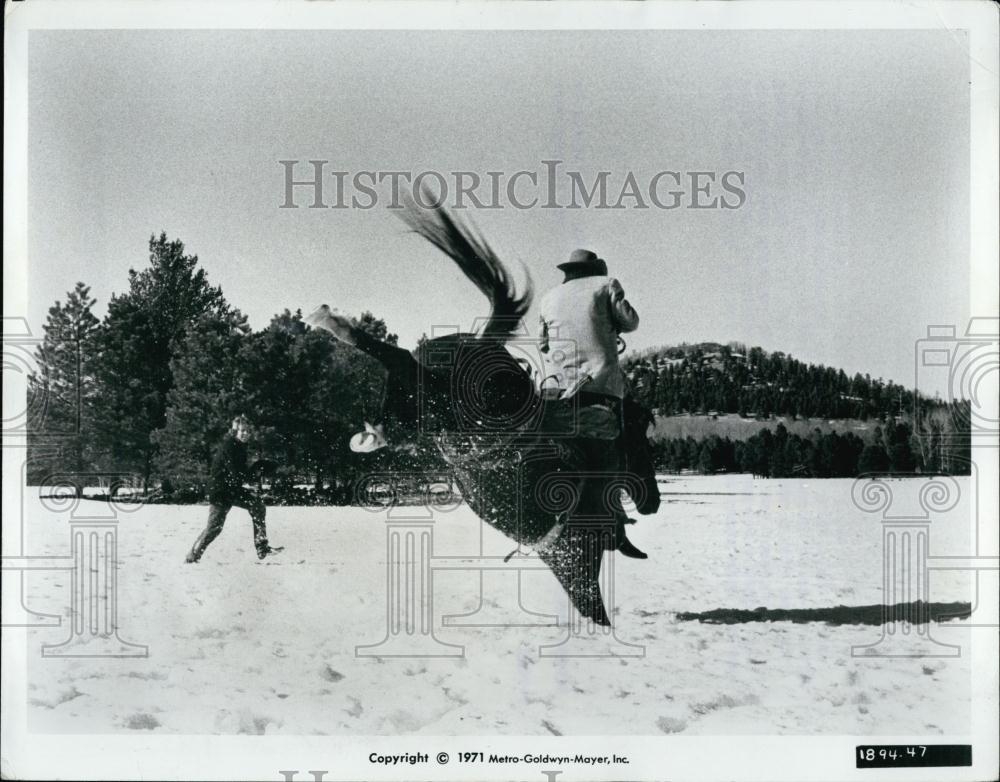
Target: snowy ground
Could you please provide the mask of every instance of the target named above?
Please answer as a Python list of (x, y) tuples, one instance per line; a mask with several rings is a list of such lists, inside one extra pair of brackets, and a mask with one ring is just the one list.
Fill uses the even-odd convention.
[[(119, 621), (123, 640), (149, 645), (149, 658), (50, 659), (39, 656), (41, 643), (58, 643), (68, 627), (29, 632), (29, 729), (44, 732), (117, 732), (340, 734), (724, 734), (731, 733), (846, 734), (961, 733), (968, 730), (971, 686), (968, 655), (954, 659), (852, 658), (850, 646), (877, 642), (879, 627), (780, 622), (719, 625), (677, 621), (675, 612), (721, 608), (811, 608), (882, 603), (882, 532), (878, 516), (860, 512), (851, 502), (851, 481), (754, 481), (748, 476), (664, 478), (662, 511), (630, 528), (631, 538), (651, 555), (645, 563), (615, 557), (617, 594), (614, 615), (618, 640), (644, 648), (644, 657), (544, 657), (538, 648), (565, 638), (566, 599), (548, 572), (525, 573), (523, 602), (530, 610), (563, 615), (562, 626), (441, 627), (441, 616), (471, 611), (478, 605), (479, 574), (453, 570), (435, 576), (434, 609), (437, 639), (465, 647), (459, 658), (357, 657), (355, 646), (380, 642), (386, 634), (386, 515), (355, 508), (270, 508), (267, 519), (272, 543), (287, 549), (272, 561), (256, 562), (247, 513), (234, 509), (225, 530), (198, 565), (184, 565), (184, 555), (207, 518), (206, 506), (150, 506), (122, 516), (119, 533)], [(45, 509), (37, 497), (26, 504), (26, 547), (33, 553), (68, 554), (67, 514)], [(467, 507), (436, 515), (433, 544), (438, 555), (478, 554), (481, 527)], [(516, 608), (517, 575), (504, 573), (485, 576), (485, 613), (514, 625), (539, 621)], [(69, 615), (67, 572), (30, 573), (27, 604), (34, 610)], [(930, 550), (936, 554), (962, 554), (969, 550), (965, 503), (935, 519)], [(934, 575), (931, 584), (932, 601), (970, 600), (970, 584), (960, 574)], [(486, 527), (482, 543), (486, 554), (508, 554), (514, 544)], [(953, 644), (969, 640), (956, 622), (933, 629), (936, 637)], [(582, 640), (582, 650), (636, 651), (598, 636)]]

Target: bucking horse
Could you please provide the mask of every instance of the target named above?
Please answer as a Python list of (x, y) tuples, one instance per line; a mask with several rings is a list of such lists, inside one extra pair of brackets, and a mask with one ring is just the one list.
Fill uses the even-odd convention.
[[(573, 446), (577, 423), (574, 402), (554, 395), (516, 358), (511, 343), (530, 344), (520, 324), (533, 299), (530, 279), (519, 292), (509, 271), (480, 234), (442, 208), (421, 208), (410, 201), (401, 216), (411, 229), (446, 254), (490, 302), (490, 313), (476, 333), (459, 333), (425, 341), (412, 353), (374, 338), (324, 303), (304, 320), (377, 359), (387, 371), (381, 421), (368, 432), (396, 444), (433, 443), (450, 467), (463, 499), (481, 519), (517, 543), (529, 548), (548, 565), (582, 616), (602, 625), (610, 625), (598, 582), (604, 551), (618, 549), (628, 520), (621, 499), (623, 489), (640, 515), (656, 513), (660, 503), (647, 429), (653, 419), (649, 411), (627, 396), (623, 403), (620, 441), (608, 440), (608, 448), (620, 448), (624, 467), (613, 475), (587, 474), (581, 452)], [(596, 496), (583, 488), (596, 485), (601, 487)]]

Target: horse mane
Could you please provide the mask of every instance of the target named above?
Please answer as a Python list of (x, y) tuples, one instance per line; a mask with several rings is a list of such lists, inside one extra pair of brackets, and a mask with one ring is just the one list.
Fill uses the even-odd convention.
[[(506, 339), (514, 333), (530, 306), (534, 292), (529, 279), (525, 290), (520, 295), (505, 265), (489, 246), (481, 234), (470, 225), (465, 224), (439, 205), (428, 208), (419, 207), (410, 195), (404, 199), (404, 210), (398, 214), (410, 228), (451, 258), (465, 275), (490, 301), (491, 309), (489, 318), (479, 337)], [(429, 192), (425, 190), (426, 202), (435, 202)]]

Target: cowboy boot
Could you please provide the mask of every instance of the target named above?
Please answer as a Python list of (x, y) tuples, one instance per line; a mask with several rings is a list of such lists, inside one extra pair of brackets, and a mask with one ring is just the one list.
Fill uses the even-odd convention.
[(638, 559), (647, 559), (648, 555), (639, 549), (623, 534), (620, 537), (617, 549), (622, 554), (627, 557)]
[(626, 557), (638, 559), (647, 559), (648, 555), (636, 547), (627, 537), (625, 530), (625, 524), (632, 523), (636, 520), (630, 519), (623, 511), (617, 514), (615, 532), (615, 539), (616, 549)]

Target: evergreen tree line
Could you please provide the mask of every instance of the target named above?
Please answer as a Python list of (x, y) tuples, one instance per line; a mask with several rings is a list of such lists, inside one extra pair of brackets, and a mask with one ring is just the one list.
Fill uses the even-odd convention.
[(763, 419), (778, 416), (833, 419), (884, 420), (901, 416), (915, 416), (919, 409), (921, 416), (943, 405), (940, 401), (917, 396), (912, 391), (893, 383), (859, 374), (849, 377), (844, 371), (801, 362), (781, 352), (769, 353), (758, 347), (748, 348), (742, 344), (701, 343), (652, 350), (628, 358), (624, 363), (632, 391), (640, 401), (663, 415), (725, 413)]
[(763, 429), (744, 441), (735, 441), (714, 435), (698, 440), (692, 437), (663, 439), (654, 443), (654, 462), (658, 471), (678, 473), (685, 470), (708, 474), (731, 472), (751, 473), (758, 477), (784, 478), (791, 477), (854, 477), (866, 473), (930, 473), (969, 474), (971, 456), (969, 438), (946, 442), (915, 434), (908, 423), (890, 421), (884, 427), (876, 425), (871, 440), (867, 442), (854, 434), (824, 433), (818, 429), (806, 438), (790, 432), (780, 423), (775, 430)]
[[(162, 235), (150, 239), (147, 267), (129, 270), (126, 291), (112, 296), (103, 321), (93, 314), (96, 300), (83, 282), (50, 308), (36, 359), (39, 370), (29, 378), (29, 483), (93, 485), (99, 475), (137, 476), (144, 491), (158, 485), (169, 500), (194, 502), (202, 497), (213, 453), (236, 414), (248, 414), (259, 434), (252, 443), (258, 454), (280, 465), (268, 502), (350, 502), (356, 480), (373, 472), (442, 468), (436, 453), (387, 449), (368, 455), (351, 454), (346, 443), (364, 420), (372, 420), (380, 404), (385, 372), (375, 360), (304, 324), (301, 313), (284, 311), (258, 332), (209, 280), (196, 255), (185, 254), (183, 243)], [(792, 474), (839, 476), (882, 470), (941, 472), (967, 471), (968, 432), (956, 431), (955, 420), (968, 421), (968, 408), (947, 411), (892, 384), (803, 364), (782, 354), (734, 345), (681, 346), (630, 359), (626, 365), (634, 395), (661, 412), (734, 412), (765, 417), (773, 414), (878, 417), (884, 422), (868, 444), (853, 435), (792, 436), (781, 426), (740, 443), (716, 437), (658, 442), (656, 448), (660, 469), (711, 472), (743, 470), (776, 477)], [(397, 344), (384, 319), (363, 312), (354, 322), (378, 339)], [(915, 403), (930, 405), (915, 434), (897, 411)], [(293, 487), (304, 482), (314, 488), (308, 496)]]
[[(144, 491), (159, 485), (170, 499), (190, 502), (202, 498), (213, 451), (237, 414), (247, 414), (257, 428), (253, 449), (280, 465), (271, 500), (296, 499), (295, 483), (309, 482), (324, 501), (348, 502), (356, 479), (373, 469), (419, 468), (435, 459), (421, 454), (380, 453), (361, 458), (348, 450), (348, 438), (379, 406), (384, 373), (376, 361), (303, 323), (301, 313), (281, 312), (262, 330), (253, 332), (243, 314), (227, 302), (220, 288), (211, 285), (196, 256), (185, 254), (183, 243), (162, 235), (150, 238), (148, 267), (129, 271), (127, 291), (112, 296), (103, 321), (93, 315), (96, 300), (83, 282), (50, 309), (36, 357), (38, 371), (29, 378), (29, 483), (77, 485), (78, 491), (101, 475), (138, 476)], [(377, 338), (396, 343), (383, 320), (365, 312), (355, 322)]]

